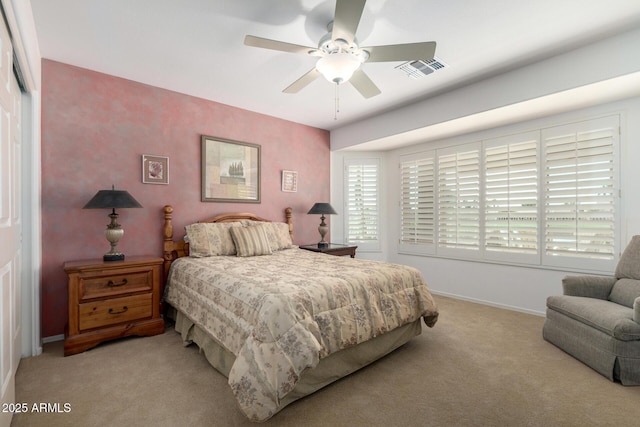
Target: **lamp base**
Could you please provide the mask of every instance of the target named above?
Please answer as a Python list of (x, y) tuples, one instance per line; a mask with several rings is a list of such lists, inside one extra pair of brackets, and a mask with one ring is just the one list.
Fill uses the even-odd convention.
[(107, 262), (116, 261), (122, 261), (125, 259), (125, 255), (121, 253), (117, 254), (105, 254), (103, 257), (103, 261)]
[(328, 243), (326, 242), (319, 242), (318, 244), (318, 248), (323, 249), (328, 248)]

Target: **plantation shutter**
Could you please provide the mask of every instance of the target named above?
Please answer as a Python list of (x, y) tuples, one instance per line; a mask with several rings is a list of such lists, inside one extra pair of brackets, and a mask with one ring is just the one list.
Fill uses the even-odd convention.
[(538, 145), (540, 133), (537, 131), (484, 141), (484, 163), (485, 167), (484, 184), (484, 242), (487, 258), (534, 263), (538, 262)]
[(434, 152), (428, 152), (402, 159), (400, 165), (400, 220), (401, 224), (400, 237), (400, 251), (411, 253), (426, 253), (433, 252), (435, 237), (435, 177)]
[(545, 195), (544, 200), (545, 227), (544, 232), (544, 249), (545, 263), (568, 265), (567, 257), (577, 260), (572, 265), (580, 267), (613, 270), (616, 249), (616, 217), (617, 207), (615, 166), (617, 161), (615, 156), (619, 135), (619, 120), (617, 116), (604, 118), (547, 129), (543, 130), (543, 139), (545, 155), (544, 174)]
[(481, 223), (480, 210), (480, 143), (475, 143), (449, 149), (439, 150), (437, 163), (438, 167), (438, 253), (445, 254), (453, 254), (461, 250), (469, 250), (480, 251), (480, 227)]
[(346, 199), (346, 238), (348, 243), (357, 243), (361, 249), (379, 249), (379, 187), (380, 163), (378, 159), (345, 159), (346, 187), (345, 191)]

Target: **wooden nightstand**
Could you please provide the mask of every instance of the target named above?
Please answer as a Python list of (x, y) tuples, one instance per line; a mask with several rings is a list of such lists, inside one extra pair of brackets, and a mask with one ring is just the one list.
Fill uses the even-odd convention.
[(68, 323), (65, 335), (64, 352), (65, 356), (82, 352), (104, 341), (132, 335), (156, 335), (164, 332), (164, 323), (160, 311), (162, 258), (143, 256), (132, 256), (122, 261), (105, 262), (98, 260), (72, 261), (64, 264), (64, 269), (68, 276)]
[(341, 244), (333, 243), (329, 243), (327, 247), (323, 248), (319, 248), (317, 244), (300, 246), (301, 249), (324, 253), (337, 256), (343, 256), (348, 255), (352, 258), (355, 258), (357, 246), (353, 246)]

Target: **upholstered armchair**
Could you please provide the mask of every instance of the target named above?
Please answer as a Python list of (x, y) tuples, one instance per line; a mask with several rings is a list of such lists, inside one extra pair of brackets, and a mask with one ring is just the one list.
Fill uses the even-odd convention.
[(614, 277), (590, 276), (567, 276), (562, 280), (563, 296), (552, 296), (547, 299), (547, 313), (542, 337), (592, 368), (612, 381), (619, 381), (624, 385), (640, 385), (640, 236), (634, 236), (624, 252), (617, 266)]

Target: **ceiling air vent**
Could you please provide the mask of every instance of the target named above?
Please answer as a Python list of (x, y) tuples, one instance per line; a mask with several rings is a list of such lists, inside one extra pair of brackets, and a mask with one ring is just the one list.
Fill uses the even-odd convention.
[(432, 60), (426, 61), (421, 60), (409, 62), (402, 64), (396, 68), (401, 70), (405, 72), (409, 77), (416, 79), (423, 77), (432, 73), (440, 69), (447, 67), (447, 65), (437, 57), (434, 57)]

